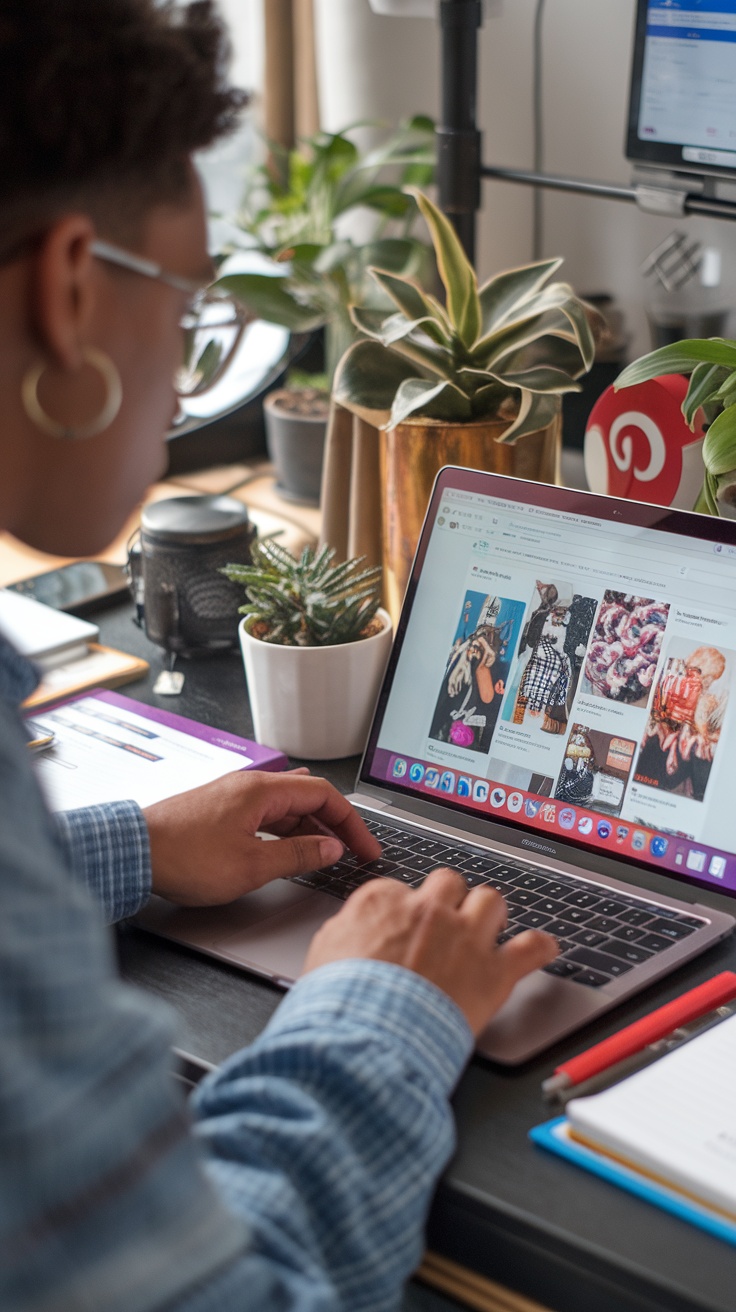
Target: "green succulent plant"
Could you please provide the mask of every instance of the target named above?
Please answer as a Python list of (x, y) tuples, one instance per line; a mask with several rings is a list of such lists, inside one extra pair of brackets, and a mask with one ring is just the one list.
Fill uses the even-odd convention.
[(266, 539), (251, 545), (251, 565), (230, 564), (221, 571), (231, 580), (244, 586), (248, 600), (239, 610), (246, 618), (245, 628), (249, 634), (266, 642), (291, 646), (316, 646), (346, 644), (358, 640), (374, 618), (380, 603), (380, 567), (362, 568), (365, 557), (354, 558), (338, 565), (333, 565), (335, 550), (325, 546), (318, 550), (306, 546), (298, 559), (274, 541)]
[(720, 338), (683, 340), (655, 350), (629, 365), (614, 383), (616, 390), (675, 372), (689, 376), (689, 386), (681, 407), (683, 415), (691, 430), (695, 429), (698, 413), (702, 411), (706, 430), (702, 451), (705, 470), (704, 483), (694, 508), (699, 513), (736, 517), (736, 341)]
[(365, 306), (352, 308), (352, 321), (367, 340), (357, 341), (343, 357), (337, 370), (333, 392), (339, 402), (379, 427), (390, 428), (412, 417), (464, 422), (487, 418), (509, 419), (509, 427), (500, 440), (508, 442), (547, 426), (560, 412), (562, 393), (581, 390), (575, 380), (592, 366), (595, 348), (593, 327), (600, 316), (576, 297), (568, 284), (548, 281), (563, 261), (551, 259), (498, 274), (481, 286), (449, 220), (423, 193), (411, 191), (428, 225), (446, 298), (445, 306), (411, 279), (384, 268), (371, 268), (372, 277), (394, 304), (390, 314)]
[[(427, 184), (434, 174), (434, 123), (419, 115), (402, 124), (384, 143), (363, 155), (350, 137), (351, 128), (334, 134), (320, 132), (287, 153), (283, 169), (255, 168), (250, 174), (243, 206), (237, 221), (255, 248), (283, 267), (283, 273), (227, 274), (218, 282), (259, 317), (301, 333), (326, 326), (326, 369), (331, 382), (338, 359), (356, 335), (348, 307), (372, 298), (367, 269), (376, 263), (397, 273), (418, 273), (427, 263), (428, 247), (411, 232), (417, 217), (416, 204), (404, 189), (408, 182)], [(345, 216), (360, 209), (374, 215), (368, 239), (358, 243), (341, 234)], [(383, 303), (383, 292), (373, 289), (374, 303)]]

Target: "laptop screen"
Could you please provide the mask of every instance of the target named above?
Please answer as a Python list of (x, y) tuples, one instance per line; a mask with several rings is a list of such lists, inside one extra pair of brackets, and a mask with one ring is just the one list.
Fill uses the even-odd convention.
[(724, 521), (466, 470), (444, 469), (437, 479), (360, 778), (474, 816), (676, 875), (687, 880), (736, 894), (736, 526)]
[(736, 141), (733, 124), (736, 105), (736, 0), (638, 0), (631, 82), (626, 153), (631, 160), (700, 175), (733, 175), (736, 171)]

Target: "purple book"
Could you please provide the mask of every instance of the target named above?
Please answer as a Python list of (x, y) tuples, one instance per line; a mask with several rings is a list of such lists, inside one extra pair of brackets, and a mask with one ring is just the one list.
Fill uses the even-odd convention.
[[(56, 706), (85, 698), (94, 697), (122, 710), (128, 710), (153, 721), (250, 758), (246, 767), (277, 772), (288, 767), (287, 755), (277, 749), (261, 745), (252, 740), (242, 738), (227, 730), (210, 727), (180, 715), (147, 705), (117, 692), (103, 689), (92, 689), (54, 704)], [(36, 712), (36, 718), (40, 718), (43, 712)]]
[(212, 728), (172, 712), (158, 709), (110, 690), (98, 689), (81, 693), (29, 714), (36, 736), (53, 735), (49, 748), (36, 757), (37, 772), (51, 810), (67, 810), (129, 798), (145, 806), (214, 780), (237, 769), (283, 770), (289, 762), (282, 752), (240, 737), (225, 729)]

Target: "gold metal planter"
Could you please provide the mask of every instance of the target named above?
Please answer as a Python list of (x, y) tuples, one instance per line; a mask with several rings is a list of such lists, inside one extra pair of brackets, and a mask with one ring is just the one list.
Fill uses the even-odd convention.
[(459, 465), (551, 484), (560, 482), (561, 420), (559, 416), (549, 427), (521, 438), (515, 443), (503, 444), (498, 440), (508, 426), (508, 421), (481, 421), (465, 424), (451, 424), (433, 420), (409, 421), (380, 434), (384, 588), (386, 604), (395, 626), (398, 618), (420, 531), (436, 474), (444, 465)]

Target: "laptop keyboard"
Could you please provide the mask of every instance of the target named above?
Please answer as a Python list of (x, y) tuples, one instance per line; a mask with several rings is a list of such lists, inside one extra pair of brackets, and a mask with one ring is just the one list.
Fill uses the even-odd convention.
[(599, 988), (676, 944), (706, 924), (705, 920), (616, 891), (610, 892), (575, 877), (544, 870), (516, 860), (498, 857), (480, 848), (425, 836), (427, 832), (378, 821), (371, 813), (360, 812), (367, 826), (383, 846), (382, 858), (366, 863), (350, 852), (332, 866), (296, 878), (292, 881), (345, 900), (355, 888), (376, 877), (389, 877), (417, 888), (435, 866), (448, 866), (460, 872), (469, 888), (484, 884), (502, 893), (508, 906), (508, 928), (498, 937), (501, 943), (528, 928), (542, 929), (557, 938), (561, 954), (543, 970), (590, 988)]

